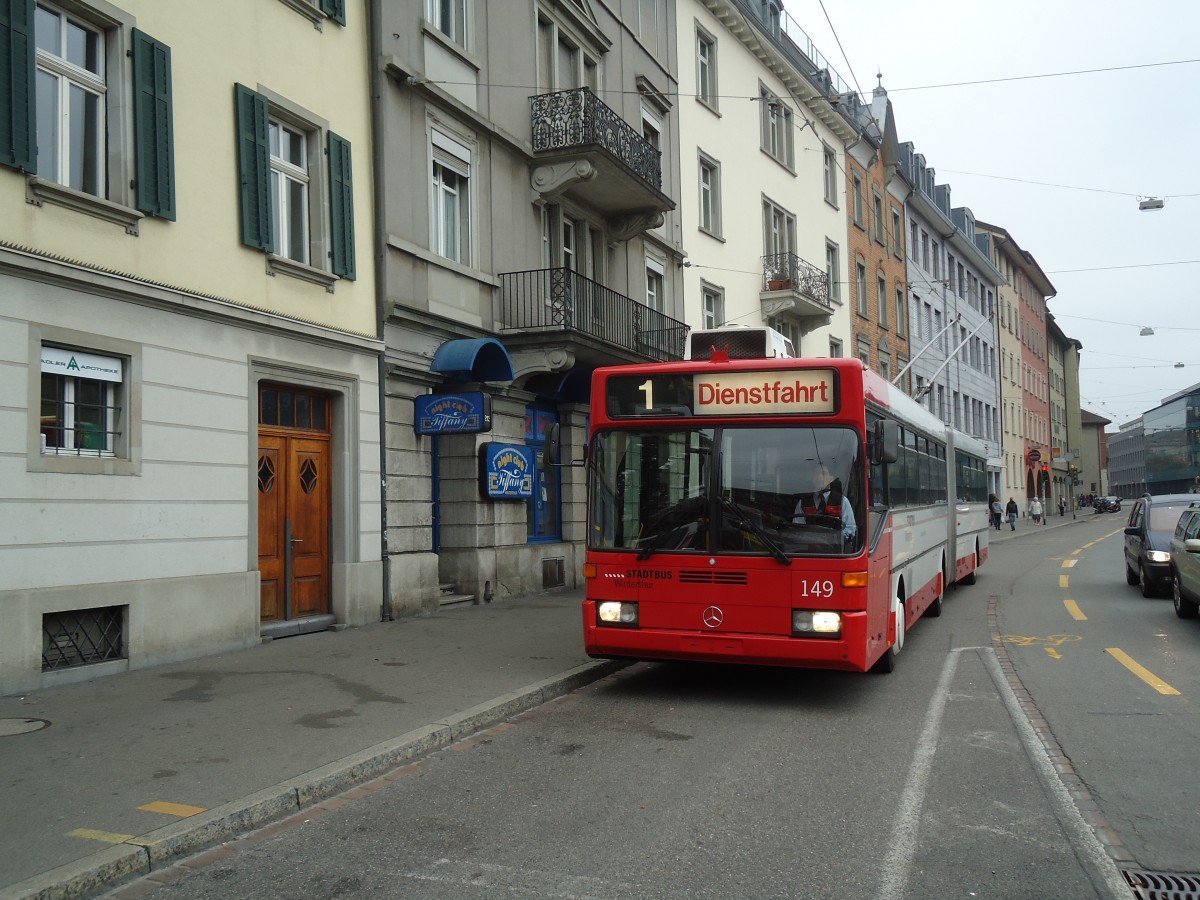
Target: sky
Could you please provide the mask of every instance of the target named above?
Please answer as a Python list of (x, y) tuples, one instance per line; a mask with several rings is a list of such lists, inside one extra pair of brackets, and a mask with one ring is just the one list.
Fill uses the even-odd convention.
[[(1080, 384), (1083, 408), (1112, 420), (1109, 431), (1158, 405), (1165, 397), (1200, 382), (1200, 187), (1200, 114), (1200, 4), (1190, 0), (1039, 0), (1014, 0), (992, 5), (941, 0), (913, 4), (876, 0), (784, 0), (785, 9), (839, 74), (869, 100), (880, 71), (893, 106), (899, 141), (911, 141), (951, 190), (952, 205), (969, 207), (977, 219), (1005, 228), (1022, 248), (1032, 254), (1058, 292), (1048, 304), (1064, 334), (1081, 341)], [(1139, 211), (1139, 199), (1163, 198), (1161, 210)]]

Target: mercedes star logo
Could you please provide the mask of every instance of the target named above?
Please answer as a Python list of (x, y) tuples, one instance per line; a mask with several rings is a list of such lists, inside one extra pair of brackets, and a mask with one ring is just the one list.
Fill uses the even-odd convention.
[(710, 628), (717, 628), (722, 624), (724, 617), (723, 611), (719, 607), (713, 606), (709, 606), (703, 612), (702, 617), (704, 624)]

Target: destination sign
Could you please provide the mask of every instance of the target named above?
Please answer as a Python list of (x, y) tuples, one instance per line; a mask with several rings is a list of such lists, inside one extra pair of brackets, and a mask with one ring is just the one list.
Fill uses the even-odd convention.
[(669, 418), (683, 416), (714, 417), (756, 415), (830, 415), (838, 410), (837, 375), (831, 367), (805, 369), (775, 369), (751, 372), (722, 370), (679, 374), (650, 374), (610, 377), (607, 382), (607, 410), (610, 418), (653, 417)]

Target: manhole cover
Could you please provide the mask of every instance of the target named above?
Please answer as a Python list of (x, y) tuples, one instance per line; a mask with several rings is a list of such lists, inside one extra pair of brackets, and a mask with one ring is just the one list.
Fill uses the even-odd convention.
[(27, 718), (0, 718), (0, 737), (18, 735), (37, 731), (47, 727), (51, 724), (48, 720)]

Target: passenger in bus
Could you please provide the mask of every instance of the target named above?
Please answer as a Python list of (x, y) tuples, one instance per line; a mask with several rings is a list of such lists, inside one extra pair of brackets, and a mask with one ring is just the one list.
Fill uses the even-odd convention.
[(857, 532), (856, 522), (851, 505), (844, 496), (840, 479), (833, 478), (827, 466), (819, 464), (813, 472), (813, 493), (801, 495), (797, 503), (792, 520), (794, 524), (831, 524), (840, 520), (843, 539), (848, 542), (853, 540)]

